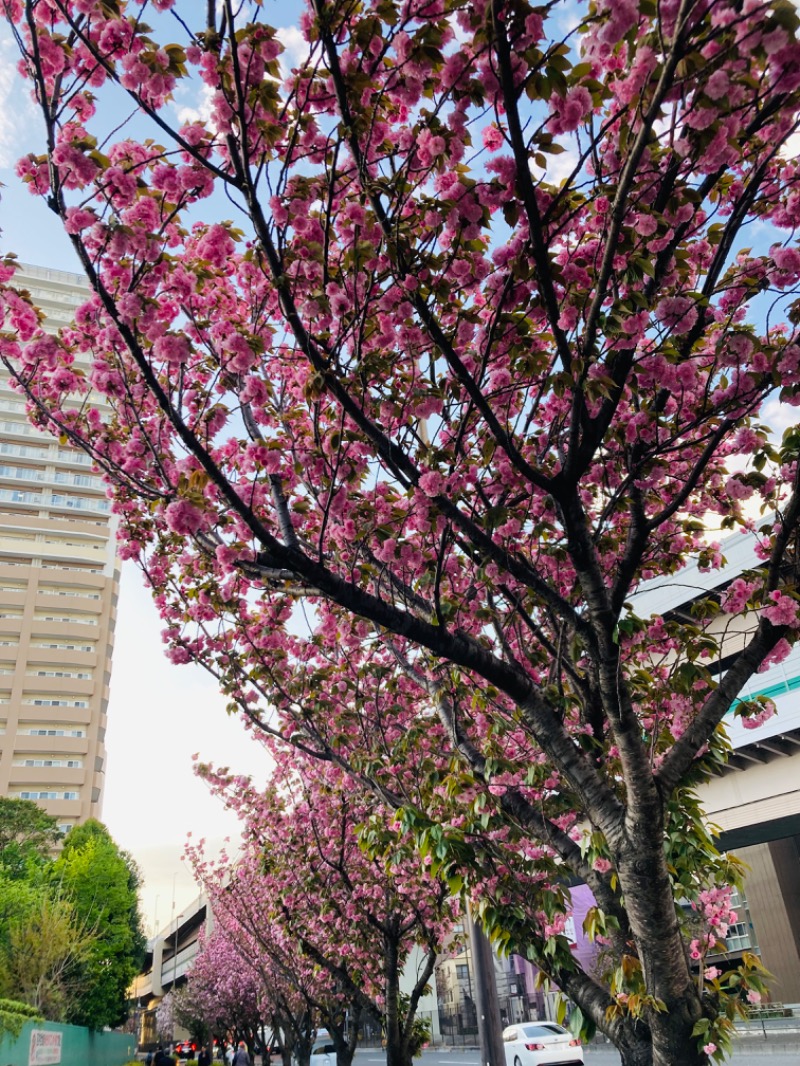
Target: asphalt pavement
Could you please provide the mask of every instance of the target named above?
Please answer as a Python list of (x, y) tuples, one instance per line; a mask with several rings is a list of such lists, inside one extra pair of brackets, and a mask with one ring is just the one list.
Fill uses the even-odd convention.
[[(793, 1046), (783, 1041), (767, 1040), (762, 1043), (749, 1039), (738, 1043), (733, 1055), (727, 1062), (734, 1066), (800, 1066), (800, 1042)], [(480, 1066), (480, 1055), (476, 1049), (457, 1048), (428, 1048), (416, 1062), (422, 1066)], [(621, 1061), (614, 1047), (590, 1045), (584, 1049), (586, 1066), (614, 1066)], [(353, 1066), (385, 1066), (385, 1055), (380, 1048), (362, 1048), (357, 1051)]]

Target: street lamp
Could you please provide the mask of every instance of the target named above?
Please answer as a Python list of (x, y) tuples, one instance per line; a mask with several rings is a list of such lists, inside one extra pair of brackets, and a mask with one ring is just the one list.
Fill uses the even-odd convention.
[(180, 920), (184, 917), (184, 913), (179, 913), (176, 918), (175, 938), (174, 942), (173, 963), (173, 978), (171, 991), (172, 995), (172, 1022), (171, 1043), (174, 1044), (175, 1030), (175, 1008), (174, 1001), (177, 973), (178, 936)]
[(173, 960), (173, 979), (172, 986), (173, 992), (175, 988), (177, 969), (178, 937), (180, 920), (184, 917), (183, 912), (177, 916), (176, 921), (175, 936)]

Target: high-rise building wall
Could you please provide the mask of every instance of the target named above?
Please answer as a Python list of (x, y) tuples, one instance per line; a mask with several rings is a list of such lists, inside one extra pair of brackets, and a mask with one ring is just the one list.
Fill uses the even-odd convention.
[[(28, 425), (23, 398), (11, 389), (4, 368), (0, 368), (0, 794), (34, 800), (56, 817), (64, 830), (101, 813), (106, 756), (104, 743), (119, 576), (112, 517), (101, 479), (93, 473), (89, 457)], [(88, 296), (86, 281), (77, 274), (23, 265), (15, 276), (19, 284), (29, 290), (36, 305), (46, 314), (45, 328), (53, 329), (71, 320), (74, 308)]]

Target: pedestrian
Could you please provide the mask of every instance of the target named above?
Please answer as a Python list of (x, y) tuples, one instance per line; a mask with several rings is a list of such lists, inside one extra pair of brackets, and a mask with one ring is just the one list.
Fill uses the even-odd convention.
[(252, 1066), (251, 1060), (245, 1043), (244, 1041), (240, 1041), (236, 1052), (233, 1057), (232, 1066)]
[(203, 1045), (199, 1053), (198, 1060), (198, 1066), (211, 1066), (211, 1056), (207, 1045)]
[(227, 1045), (225, 1049), (224, 1056), (224, 1061), (227, 1066), (232, 1066), (234, 1055), (233, 1049), (232, 1045)]
[(159, 1043), (152, 1062), (152, 1066), (167, 1066), (167, 1058), (164, 1052), (163, 1046)]
[(153, 1062), (153, 1054), (152, 1050), (148, 1050), (145, 1060), (145, 1066), (152, 1066)]

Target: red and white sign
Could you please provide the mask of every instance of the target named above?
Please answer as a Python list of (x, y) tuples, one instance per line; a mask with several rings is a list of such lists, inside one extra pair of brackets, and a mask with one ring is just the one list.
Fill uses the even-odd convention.
[(62, 1054), (62, 1033), (42, 1030), (33, 1030), (31, 1036), (28, 1066), (52, 1066), (61, 1062)]

